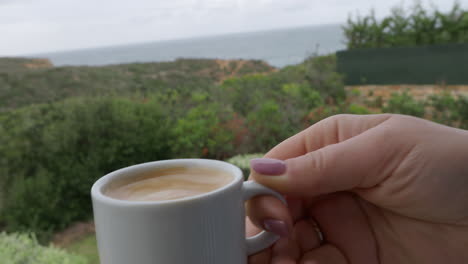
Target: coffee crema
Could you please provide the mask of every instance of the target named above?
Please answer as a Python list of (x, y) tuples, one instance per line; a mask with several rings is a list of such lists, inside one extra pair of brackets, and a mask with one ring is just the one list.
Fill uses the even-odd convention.
[(103, 194), (115, 199), (131, 201), (160, 201), (171, 200), (203, 194), (220, 188), (232, 182), (234, 177), (229, 173), (224, 171), (211, 168), (201, 167), (174, 167), (170, 168), (159, 169), (136, 176), (129, 179), (117, 181), (109, 184)]

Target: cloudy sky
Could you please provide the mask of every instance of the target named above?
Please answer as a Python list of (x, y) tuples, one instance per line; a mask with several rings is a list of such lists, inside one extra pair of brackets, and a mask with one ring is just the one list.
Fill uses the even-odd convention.
[[(360, 12), (365, 14), (373, 7), (380, 17), (388, 14), (390, 7), (403, 2), (399, 0), (130, 0), (0, 0), (0, 56), (8, 56), (123, 44), (229, 33), (320, 24), (343, 23), (350, 13)], [(432, 3), (443, 10), (449, 10), (454, 0), (425, 0), (424, 3)], [(460, 2), (464, 8), (468, 8), (468, 0), (461, 0)]]

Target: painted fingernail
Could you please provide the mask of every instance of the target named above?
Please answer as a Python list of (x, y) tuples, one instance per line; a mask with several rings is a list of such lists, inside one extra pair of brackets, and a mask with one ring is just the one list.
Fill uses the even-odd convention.
[(286, 169), (286, 164), (284, 161), (275, 159), (265, 158), (258, 158), (250, 160), (251, 167), (254, 171), (260, 174), (269, 175), (280, 175), (285, 173)]
[(282, 237), (288, 237), (289, 233), (286, 223), (284, 221), (272, 219), (268, 219), (263, 222), (265, 230), (276, 234)]

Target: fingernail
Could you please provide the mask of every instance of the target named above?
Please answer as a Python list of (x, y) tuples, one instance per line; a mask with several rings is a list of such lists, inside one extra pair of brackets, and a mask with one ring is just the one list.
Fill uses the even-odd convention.
[(250, 160), (251, 167), (254, 171), (260, 174), (269, 175), (280, 175), (285, 173), (286, 169), (286, 164), (284, 161), (275, 159), (265, 158), (258, 158)]
[(289, 233), (286, 223), (284, 221), (272, 219), (268, 219), (263, 222), (265, 230), (276, 234), (282, 237), (288, 237)]

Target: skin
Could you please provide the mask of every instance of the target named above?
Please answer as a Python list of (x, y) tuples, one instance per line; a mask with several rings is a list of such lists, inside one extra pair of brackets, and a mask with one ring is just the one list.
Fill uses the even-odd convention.
[[(246, 207), (250, 220), (247, 225), (247, 235), (253, 235), (263, 228), (263, 221), (267, 219), (282, 220), (289, 230), (289, 235), (280, 239), (271, 247), (249, 258), (249, 264), (339, 264), (378, 263), (382, 264), (399, 263), (468, 263), (468, 131), (452, 128), (409, 116), (383, 114), (362, 116), (348, 115), (334, 116), (317, 123), (280, 144), (267, 153), (265, 157), (283, 160), (286, 164), (286, 173), (277, 176), (265, 175), (252, 171), (250, 178), (285, 195), (288, 201), (288, 208), (272, 197), (262, 196), (251, 200)], [(314, 228), (314, 222), (319, 226), (324, 237), (323, 243)]]

